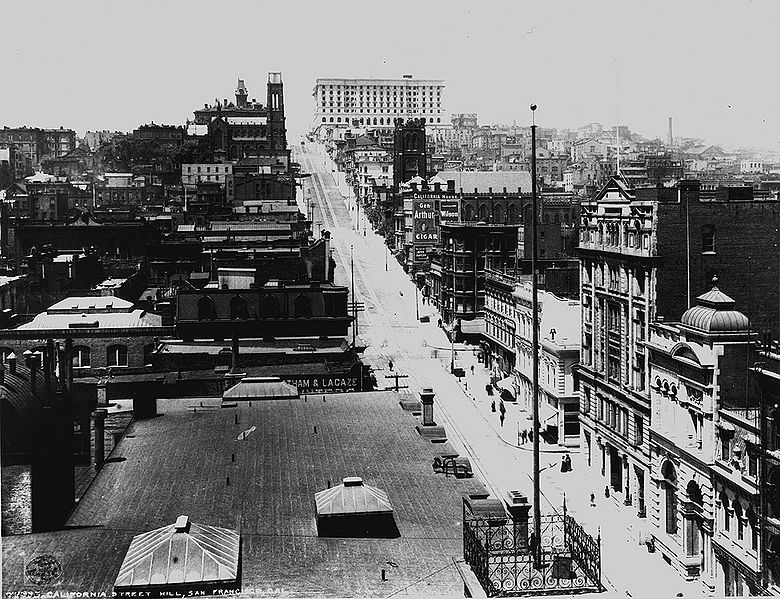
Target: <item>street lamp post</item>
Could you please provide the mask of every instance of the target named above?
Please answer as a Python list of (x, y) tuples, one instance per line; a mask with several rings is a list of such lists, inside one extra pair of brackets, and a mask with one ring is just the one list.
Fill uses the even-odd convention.
[(533, 373), (532, 382), (533, 430), (533, 507), (534, 533), (534, 560), (537, 568), (541, 566), (540, 554), (541, 542), (540, 510), (539, 431), (539, 363), (538, 314), (537, 231), (538, 209), (536, 173), (536, 156), (535, 151), (536, 133), (535, 116), (536, 104), (531, 104), (532, 118), (531, 134), (532, 148), (531, 167), (532, 189), (532, 240), (531, 244), (532, 262), (532, 333), (533, 357), (532, 361)]

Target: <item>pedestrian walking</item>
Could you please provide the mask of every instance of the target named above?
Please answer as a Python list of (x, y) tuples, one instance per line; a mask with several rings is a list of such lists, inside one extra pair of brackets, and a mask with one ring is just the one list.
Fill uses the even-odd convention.
[(472, 376), (474, 374), (475, 370), (475, 368), (473, 364), (472, 364), (470, 368)]
[(391, 371), (393, 370), (393, 361), (391, 360), (389, 360), (388, 364), (390, 372)]
[(527, 429), (523, 429), (521, 433), (522, 444), (523, 443), (524, 444), (527, 442), (528, 438), (528, 433)]
[(496, 408), (495, 401), (494, 399), (491, 404), (491, 411), (495, 413), (496, 412)]
[(569, 454), (566, 454), (565, 458), (566, 460), (566, 471), (568, 472), (572, 471), (572, 467), (571, 458)]
[(596, 507), (595, 498), (595, 494), (592, 492), (591, 491), (590, 498), (590, 506), (592, 507)]
[(528, 441), (532, 443), (533, 443), (533, 430), (531, 429), (529, 429), (528, 434)]
[(500, 415), (500, 423), (501, 427), (503, 427), (505, 418), (505, 414), (502, 412)]
[(609, 486), (605, 486), (605, 488), (604, 493), (606, 498), (609, 498), (610, 496), (610, 491)]
[(560, 469), (561, 473), (565, 473), (567, 471), (566, 468), (566, 456), (564, 455), (561, 460), (561, 464)]

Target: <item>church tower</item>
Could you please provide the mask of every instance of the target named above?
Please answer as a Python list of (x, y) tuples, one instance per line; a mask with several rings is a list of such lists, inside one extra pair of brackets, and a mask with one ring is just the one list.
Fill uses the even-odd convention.
[(247, 102), (248, 92), (245, 85), (244, 80), (238, 78), (237, 88), (235, 93), (236, 101), (236, 106), (240, 108), (247, 108)]
[(395, 156), (394, 163), (394, 184), (396, 192), (399, 185), (418, 175), (427, 180), (427, 161), (426, 144), (425, 123), (424, 119), (410, 119), (406, 121), (399, 118), (395, 120), (394, 145)]
[(267, 95), (268, 127), (268, 137), (270, 141), (270, 146), (272, 150), (285, 150), (287, 147), (283, 92), (282, 74), (279, 72), (270, 72), (268, 76)]

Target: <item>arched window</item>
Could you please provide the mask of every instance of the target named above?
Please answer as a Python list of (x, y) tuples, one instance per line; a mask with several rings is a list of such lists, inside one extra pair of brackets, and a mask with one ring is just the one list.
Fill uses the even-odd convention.
[(246, 299), (237, 294), (230, 300), (230, 318), (235, 319), (244, 320), (249, 318), (247, 303)]
[(470, 204), (466, 204), (464, 208), (464, 221), (469, 222), (474, 220), (474, 209), (472, 205)]
[(311, 305), (310, 301), (308, 297), (300, 293), (296, 298), (294, 302), (294, 318), (310, 318), (312, 315)]
[(377, 119), (375, 116), (373, 119), (373, 125), (377, 125)]
[(560, 223), (560, 215), (557, 213), (556, 212), (553, 216), (553, 223)]
[(664, 464), (662, 471), (663, 478), (665, 513), (665, 529), (667, 534), (674, 535), (677, 533), (677, 500), (676, 496), (677, 490), (677, 478), (675, 469), (672, 463), (668, 461)]
[(549, 213), (545, 213), (543, 216), (543, 220), (544, 224), (549, 224), (550, 220), (550, 218)]
[(326, 117), (322, 117), (322, 121), (324, 124), (327, 120), (327, 118)]
[(334, 116), (333, 118), (331, 115), (330, 120), (329, 122), (332, 123), (334, 122)]
[(384, 125), (384, 118), (380, 118), (380, 125)]
[(198, 311), (198, 320), (211, 320), (216, 319), (216, 313), (213, 300), (204, 294), (198, 301), (197, 309)]
[(127, 346), (119, 344), (109, 345), (107, 349), (107, 366), (128, 366), (128, 353)]
[(513, 203), (509, 205), (508, 210), (507, 218), (509, 224), (517, 224), (517, 206)]
[(485, 204), (481, 204), (479, 208), (479, 217), (480, 221), (487, 222), (489, 217), (487, 205)]
[(91, 366), (91, 352), (90, 347), (82, 345), (73, 346), (72, 365), (73, 368), (85, 368)]
[(493, 209), (493, 224), (503, 224), (504, 219), (503, 216), (503, 207), (499, 204), (494, 204)]
[(273, 295), (267, 294), (262, 298), (261, 305), (261, 314), (263, 318), (278, 318), (280, 314), (279, 306), (276, 299)]

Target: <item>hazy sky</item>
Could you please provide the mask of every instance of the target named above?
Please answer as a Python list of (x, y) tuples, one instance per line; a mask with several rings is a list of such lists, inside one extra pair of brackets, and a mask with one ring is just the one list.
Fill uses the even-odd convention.
[(529, 123), (529, 103), (538, 103), (537, 123), (566, 129), (597, 120), (611, 126), (618, 119), (646, 137), (665, 137), (669, 115), (674, 118), (674, 135), (701, 137), (728, 145), (757, 145), (780, 151), (780, 116), (777, 111), (780, 2), (722, 2), (685, 0), (642, 2), (413, 1), (371, 2), (147, 1), (99, 2), (26, 0), (4, 4), (0, 51), (3, 79), (0, 95), (0, 125), (66, 126), (82, 134), (87, 129), (130, 130), (142, 123), (183, 123), (197, 108), (217, 97), (232, 99), (237, 77), (245, 79), (251, 97), (264, 101), (267, 72), (282, 71), (290, 141), (311, 126), (313, 103), (312, 90), (316, 77), (399, 77), (404, 74), (445, 80), (444, 105), (449, 112), (478, 112), (480, 122)]

